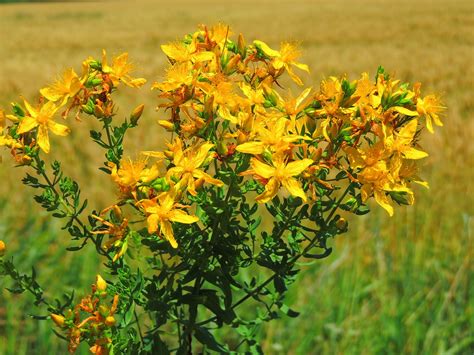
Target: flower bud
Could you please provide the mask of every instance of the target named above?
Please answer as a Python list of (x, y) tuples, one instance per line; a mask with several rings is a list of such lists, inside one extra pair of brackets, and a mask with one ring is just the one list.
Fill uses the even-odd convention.
[(196, 180), (195, 183), (195, 189), (198, 190), (203, 186), (204, 182), (205, 182), (203, 178), (200, 178)]
[(348, 226), (348, 223), (346, 219), (342, 217), (338, 219), (336, 223), (336, 227), (341, 231), (346, 231)]
[(94, 114), (97, 118), (101, 118), (105, 116), (105, 113), (102, 107), (98, 105), (95, 105), (94, 108)]
[(237, 48), (240, 54), (244, 59), (245, 57), (245, 49), (246, 51), (245, 41), (243, 36), (240, 32), (238, 39)]
[(165, 191), (169, 190), (169, 184), (166, 179), (167, 178), (161, 177), (163, 178), (158, 178), (154, 180), (151, 184), (151, 188), (152, 187), (157, 191)]
[(89, 87), (94, 87), (100, 85), (102, 82), (102, 80), (103, 79), (92, 76), (90, 77), (89, 77), (85, 83), (85, 86), (91, 88)]
[(272, 161), (272, 152), (267, 148), (263, 151), (262, 155), (265, 161), (269, 163), (273, 162)]
[(216, 147), (216, 150), (219, 155), (223, 156), (227, 154), (227, 146), (223, 140), (219, 141)]
[(144, 104), (141, 104), (134, 109), (130, 117), (130, 121), (133, 125), (137, 125), (139, 119), (142, 115), (144, 108)]
[(65, 318), (63, 316), (55, 314), (51, 314), (51, 318), (55, 324), (59, 327), (63, 327), (64, 326)]
[(98, 309), (98, 310), (100, 314), (100, 315), (105, 316), (109, 314), (109, 310), (108, 307), (104, 306), (105, 305), (100, 305)]
[(112, 316), (107, 316), (105, 320), (105, 324), (110, 327), (114, 326), (116, 322), (115, 318)]
[(174, 153), (172, 151), (168, 150), (166, 151), (164, 151), (164, 153), (165, 157), (171, 160), (173, 159), (174, 155)]
[(81, 107), (83, 112), (85, 112), (87, 114), (92, 115), (94, 112), (94, 110), (88, 106), (86, 105), (82, 105)]
[(99, 275), (97, 275), (96, 280), (96, 285), (98, 290), (101, 291), (105, 291), (107, 287), (107, 284), (105, 280)]
[(4, 255), (6, 250), (6, 246), (4, 242), (1, 239), (0, 242), (0, 257)]
[(174, 129), (174, 124), (172, 122), (165, 120), (160, 120), (159, 119), (158, 124), (164, 128), (168, 131), (173, 131)]
[(102, 68), (102, 66), (100, 62), (95, 60), (91, 60), (90, 62), (89, 60), (89, 64), (88, 62), (90, 68), (96, 70), (101, 70)]
[(226, 74), (230, 74), (236, 71), (238, 67), (238, 63), (240, 62), (241, 58), (240, 54), (238, 54), (234, 56), (229, 60), (225, 69)]

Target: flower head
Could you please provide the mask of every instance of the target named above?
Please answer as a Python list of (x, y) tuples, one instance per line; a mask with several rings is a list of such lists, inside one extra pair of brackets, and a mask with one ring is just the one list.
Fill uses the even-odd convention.
[(82, 83), (80, 79), (73, 69), (69, 68), (64, 72), (62, 77), (52, 84), (51, 85), (40, 90), (41, 95), (50, 101), (57, 102), (59, 101), (59, 106), (64, 105), (68, 99), (74, 97), (79, 91), (82, 87)]
[(197, 195), (196, 186), (196, 180), (198, 180), (218, 186), (222, 186), (224, 184), (220, 180), (213, 178), (208, 174), (202, 168), (205, 163), (211, 156), (210, 150), (214, 145), (211, 143), (196, 144), (184, 149), (182, 141), (178, 138), (177, 138), (174, 143), (169, 145), (173, 153), (173, 161), (174, 167), (169, 169), (167, 175), (169, 178), (173, 177), (180, 180), (177, 186), (178, 188), (184, 186), (191, 195)]
[(255, 199), (260, 203), (265, 203), (271, 200), (278, 192), (279, 188), (283, 185), (292, 196), (299, 197), (304, 201), (306, 201), (306, 195), (299, 182), (295, 177), (299, 175), (315, 162), (311, 159), (303, 159), (294, 161), (287, 163), (283, 155), (279, 154), (272, 157), (272, 165), (267, 164), (255, 158), (252, 158), (251, 163), (252, 169), (244, 174), (251, 173), (260, 177), (268, 180), (265, 186), (265, 191)]
[(37, 108), (32, 107), (25, 99), (24, 101), (26, 111), (26, 115), (20, 122), (17, 133), (22, 134), (30, 131), (36, 128), (38, 129), (37, 134), (37, 139), (38, 145), (45, 153), (49, 153), (50, 149), (49, 135), (49, 131), (56, 135), (65, 136), (69, 134), (70, 130), (67, 126), (56, 123), (53, 119), (53, 117), (59, 108), (51, 100)]
[(190, 224), (197, 222), (200, 218), (188, 214), (178, 207), (184, 207), (176, 202), (176, 192), (174, 187), (167, 192), (161, 194), (155, 198), (142, 200), (138, 202), (138, 206), (144, 209), (147, 216), (148, 232), (151, 234), (159, 231), (169, 242), (173, 248), (177, 248), (178, 245), (175, 239), (171, 222)]
[(141, 86), (145, 84), (146, 80), (143, 78), (132, 78), (130, 75), (133, 69), (133, 65), (128, 61), (128, 53), (123, 53), (116, 57), (112, 58), (112, 63), (110, 66), (108, 63), (105, 50), (103, 50), (102, 61), (102, 71), (106, 74), (108, 74), (114, 86), (118, 86), (120, 82), (123, 82), (125, 85), (136, 88)]
[(439, 114), (445, 110), (445, 107), (441, 105), (439, 98), (434, 95), (429, 95), (422, 98), (424, 99), (418, 98), (417, 99), (416, 109), (420, 116), (424, 116), (426, 120), (426, 127), (430, 133), (434, 133), (433, 123), (438, 126), (444, 126), (440, 119)]

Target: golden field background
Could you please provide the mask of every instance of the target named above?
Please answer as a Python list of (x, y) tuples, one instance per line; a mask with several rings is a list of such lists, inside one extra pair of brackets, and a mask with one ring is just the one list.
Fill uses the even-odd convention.
[[(371, 214), (352, 220), (348, 233), (337, 238), (333, 255), (311, 266), (302, 266), (302, 273), (289, 297), (292, 307), (301, 312), (300, 318), (276, 321), (261, 329), (261, 342), (267, 354), (327, 354), (472, 354), (474, 350), (473, 240), (474, 120), (473, 76), (474, 72), (474, 6), (472, 1), (409, 0), (393, 1), (364, 0), (358, 1), (279, 0), (197, 1), (185, 0), (163, 1), (110, 1), (99, 2), (16, 4), (0, 4), (0, 107), (7, 108), (10, 102), (20, 100), (20, 94), (32, 101), (38, 97), (38, 91), (66, 67), (72, 66), (79, 72), (82, 60), (89, 56), (99, 57), (103, 47), (110, 55), (128, 51), (136, 67), (136, 75), (146, 77), (151, 82), (160, 78), (167, 62), (159, 46), (195, 30), (197, 24), (228, 23), (235, 33), (242, 32), (248, 42), (258, 38), (277, 48), (281, 40), (299, 41), (303, 54), (301, 61), (310, 65), (311, 74), (302, 78), (307, 86), (316, 86), (324, 77), (346, 75), (353, 80), (366, 70), (372, 77), (380, 64), (403, 81), (422, 81), (424, 93), (440, 93), (447, 108), (443, 127), (424, 135), (423, 146), (431, 154), (424, 165), (423, 176), (430, 184), (430, 190), (417, 189), (416, 206), (397, 208), (393, 219), (375, 205)], [(0, 236), (10, 247), (12, 256), (21, 260), (26, 272), (35, 263), (41, 281), (48, 281), (53, 291), (79, 284), (86, 290), (100, 265), (91, 252), (85, 255), (62, 256), (68, 242), (53, 220), (33, 204), (32, 191), (21, 184), (22, 169), (13, 169), (7, 151), (2, 151), (3, 162), (0, 166)], [(50, 324), (32, 321), (25, 314), (41, 312), (28, 305), (28, 297), (15, 297), (4, 291), (0, 296), (0, 354), (54, 353), (65, 347), (51, 336)], [(114, 192), (106, 176), (98, 176), (96, 169), (102, 161), (102, 153), (84, 144), (93, 123), (86, 117), (82, 122), (69, 121), (73, 132), (69, 139), (56, 140), (50, 156), (69, 162), (68, 173), (82, 183), (83, 194), (101, 208), (114, 200)], [(157, 101), (148, 86), (138, 91), (124, 90), (120, 95), (119, 117), (125, 117), (138, 103), (146, 103), (146, 110), (141, 125), (125, 143), (127, 154), (162, 146), (164, 137), (155, 122), (166, 113), (154, 111)]]

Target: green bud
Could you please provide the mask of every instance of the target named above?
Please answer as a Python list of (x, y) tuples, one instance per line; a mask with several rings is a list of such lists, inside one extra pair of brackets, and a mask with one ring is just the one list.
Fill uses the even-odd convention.
[(166, 178), (162, 177), (163, 178), (158, 178), (153, 181), (150, 186), (157, 191), (168, 191), (170, 187), (169, 183), (167, 182)]
[(85, 104), (87, 105), (82, 105), (82, 111), (90, 115), (94, 114), (94, 108), (95, 106), (93, 100), (89, 98), (87, 103)]
[(335, 224), (337, 229), (342, 232), (347, 231), (348, 225), (348, 224), (347, 220), (342, 217), (340, 217), (336, 222)]
[(88, 87), (92, 87), (97, 86), (103, 83), (101, 78), (91, 77), (86, 81), (85, 86)]
[(273, 107), (273, 105), (271, 101), (267, 100), (265, 100), (263, 104), (263, 105), (265, 108), (269, 108)]
[(98, 71), (102, 70), (102, 66), (101, 62), (94, 60), (93, 60), (89, 62), (89, 66), (90, 68), (96, 70), (100, 70)]
[(25, 112), (24, 111), (19, 104), (15, 103), (12, 103), (12, 109), (14, 114), (19, 117), (23, 117), (25, 116)]
[(267, 150), (269, 149), (267, 147), (262, 154), (263, 157), (265, 161), (268, 161), (266, 162), (271, 163), (272, 161), (272, 155), (271, 151)]

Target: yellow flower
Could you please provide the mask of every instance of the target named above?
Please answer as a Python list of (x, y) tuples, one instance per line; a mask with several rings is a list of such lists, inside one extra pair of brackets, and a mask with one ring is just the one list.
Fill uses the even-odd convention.
[(65, 322), (65, 318), (63, 316), (55, 314), (51, 314), (51, 318), (55, 324), (59, 327), (63, 327)]
[(172, 61), (181, 62), (187, 62), (198, 63), (215, 59), (215, 54), (207, 51), (197, 52), (197, 48), (194, 41), (189, 45), (182, 42), (175, 42), (164, 45), (160, 45), (162, 50)]
[(287, 124), (291, 122), (284, 117), (281, 117), (273, 123), (268, 123), (267, 127), (256, 127), (257, 137), (254, 141), (241, 144), (236, 147), (236, 150), (242, 153), (257, 155), (263, 153), (268, 148), (274, 152), (282, 152), (288, 149), (290, 145), (290, 143), (302, 138), (301, 136), (289, 134), (287, 132)]
[(261, 195), (257, 196), (256, 201), (260, 203), (265, 203), (271, 200), (278, 192), (278, 191), (282, 184), (292, 196), (303, 198), (301, 199), (306, 202), (306, 195), (299, 182), (295, 177), (299, 175), (314, 162), (312, 159), (304, 159), (287, 163), (286, 164), (282, 155), (275, 155), (272, 162), (273, 166), (262, 162), (256, 158), (252, 158), (251, 163), (252, 169), (245, 173), (251, 173), (268, 180), (265, 186), (265, 190)]
[(65, 104), (69, 98), (73, 97), (78, 93), (82, 86), (82, 84), (78, 76), (71, 67), (64, 72), (63, 77), (59, 79), (54, 83), (49, 86), (44, 88), (40, 90), (41, 95), (43, 95), (47, 100), (55, 102), (60, 101), (59, 105), (61, 106)]
[(416, 149), (411, 146), (413, 139), (416, 133), (417, 129), (418, 120), (414, 119), (407, 124), (401, 128), (399, 132), (389, 136), (385, 140), (385, 146), (393, 152), (397, 152), (401, 154), (404, 158), (409, 159), (421, 159), (427, 157), (428, 155), (427, 153), (420, 150)]
[(188, 214), (181, 209), (176, 207), (184, 207), (175, 202), (176, 193), (174, 187), (167, 192), (161, 194), (153, 199), (140, 200), (139, 204), (144, 210), (147, 216), (148, 231), (150, 234), (155, 232), (159, 229), (160, 233), (168, 240), (173, 248), (177, 248), (178, 245), (174, 237), (174, 235), (171, 222), (189, 224), (197, 222), (200, 218)]
[[(105, 249), (108, 250), (113, 246), (121, 248), (113, 257), (113, 261), (115, 261), (119, 258), (126, 252), (128, 245), (126, 238), (129, 230), (128, 225), (128, 219), (122, 217), (122, 213), (120, 209), (116, 204), (105, 209), (101, 212), (99, 216), (92, 214), (91, 217), (97, 220), (102, 223), (101, 229), (90, 232), (93, 234), (102, 235), (109, 234), (109, 239), (104, 245)], [(112, 210), (113, 215), (122, 222), (116, 224), (109, 221), (101, 217), (101, 216)]]
[(281, 99), (279, 100), (283, 105), (286, 114), (291, 121), (290, 130), (294, 132), (301, 132), (303, 126), (306, 122), (306, 116), (299, 117), (302, 112), (308, 105), (312, 101), (312, 97), (308, 95), (310, 95), (312, 88), (306, 88), (298, 97), (294, 98), (290, 96), (285, 100)]
[(207, 36), (208, 35), (210, 40), (214, 42), (222, 48), (226, 43), (229, 37), (233, 35), (232, 31), (231, 31), (229, 26), (221, 23), (217, 23), (219, 24), (213, 26), (210, 31), (207, 32)]
[[(7, 134), (3, 133), (6, 125), (6, 117), (3, 110), (0, 109), (0, 147), (2, 146), (6, 146), (10, 148), (17, 148), (21, 147), (21, 144)], [(0, 163), (1, 161), (1, 156), (0, 158)]]
[(380, 161), (387, 157), (389, 153), (385, 148), (384, 143), (380, 141), (373, 145), (374, 146), (369, 147), (364, 150), (360, 150), (353, 147), (345, 147), (344, 150), (347, 155), (350, 164), (353, 169), (369, 167), (376, 165)]
[(38, 127), (37, 139), (38, 145), (44, 152), (48, 153), (50, 150), (50, 146), (48, 130), (50, 130), (54, 135), (65, 136), (69, 134), (70, 130), (67, 126), (56, 123), (52, 118), (59, 108), (53, 102), (49, 101), (45, 104), (37, 108), (32, 107), (25, 99), (24, 102), (26, 110), (26, 116), (21, 121), (18, 128), (18, 133), (21, 134), (28, 132)]
[(107, 284), (105, 280), (98, 274), (96, 277), (96, 286), (99, 291), (105, 291), (107, 287)]
[(123, 53), (116, 57), (112, 58), (112, 65), (108, 65), (106, 56), (106, 52), (107, 51), (103, 50), (102, 61), (102, 71), (107, 74), (109, 74), (111, 80), (114, 86), (118, 86), (120, 82), (123, 82), (125, 85), (136, 88), (141, 86), (145, 84), (147, 81), (143, 78), (132, 78), (129, 74), (133, 68), (132, 64), (128, 60), (128, 53)]
[(273, 50), (265, 43), (261, 41), (257, 40), (253, 43), (264, 52), (264, 54), (273, 59), (272, 60), (271, 65), (277, 70), (285, 68), (292, 79), (294, 81), (299, 85), (303, 85), (303, 83), (299, 77), (293, 72), (292, 66), (296, 67), (309, 73), (309, 67), (305, 64), (300, 63), (295, 60), (300, 56), (300, 52), (295, 45), (290, 43), (284, 42), (281, 44), (280, 51)]
[(184, 150), (181, 140), (177, 138), (174, 144), (169, 146), (173, 153), (173, 162), (174, 166), (168, 170), (167, 177), (174, 177), (181, 180), (176, 187), (185, 186), (188, 192), (194, 196), (197, 194), (196, 189), (196, 180), (200, 180), (218, 186), (223, 186), (223, 182), (212, 177), (199, 168), (203, 165), (210, 156), (209, 151), (214, 146), (212, 143), (196, 144)]
[(441, 105), (439, 98), (434, 95), (428, 95), (422, 99), (417, 97), (417, 102), (416, 109), (420, 116), (424, 116), (426, 120), (426, 126), (429, 132), (434, 133), (433, 123), (438, 126), (444, 126), (439, 117), (439, 113), (445, 110), (445, 107)]
[(3, 110), (1, 108), (0, 111), (0, 131), (4, 129), (6, 125), (6, 116)]
[(400, 167), (397, 172), (398, 178), (402, 180), (403, 181), (408, 181), (413, 182), (425, 187), (425, 188), (429, 188), (429, 186), (428, 182), (424, 181), (418, 176), (419, 170), (418, 165), (417, 167), (416, 161), (410, 160), (403, 160)]
[(259, 88), (254, 89), (249, 85), (247, 83), (241, 82), (240, 81), (239, 86), (240, 88), (244, 94), (248, 99), (251, 105), (261, 105), (265, 102), (264, 91), (263, 89)]
[(120, 162), (120, 166), (113, 165), (111, 175), (112, 179), (117, 183), (122, 193), (126, 195), (133, 191), (139, 183), (143, 182), (145, 183), (155, 180), (159, 175), (158, 165), (154, 164), (151, 167), (147, 168), (147, 157), (141, 157), (134, 161), (130, 158), (122, 159)]
[[(393, 216), (394, 210), (386, 193), (392, 191), (397, 192), (403, 192), (407, 194), (411, 197), (413, 193), (410, 189), (399, 182), (396, 182), (392, 170), (396, 170), (400, 169), (395, 167), (388, 168), (386, 160), (378, 160), (371, 164), (366, 166), (362, 171), (357, 174), (357, 179), (361, 185), (361, 197), (363, 202), (373, 195), (376, 202), (387, 211), (390, 216)], [(400, 160), (396, 158), (392, 165), (397, 164)]]
[(158, 89), (164, 91), (172, 91), (177, 89), (183, 86), (190, 86), (195, 80), (193, 73), (191, 64), (188, 62), (181, 63), (177, 63), (169, 68), (166, 72), (166, 81), (159, 83), (154, 83), (151, 89)]
[(1, 257), (5, 254), (6, 248), (6, 243), (5, 245), (4, 241), (0, 240), (0, 257)]

